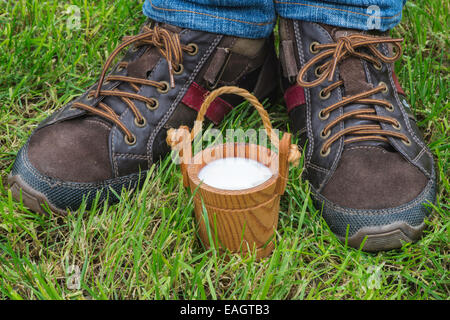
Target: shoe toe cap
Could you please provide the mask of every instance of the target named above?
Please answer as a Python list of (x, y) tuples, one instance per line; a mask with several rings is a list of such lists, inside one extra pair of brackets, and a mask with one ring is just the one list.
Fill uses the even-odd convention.
[(76, 119), (51, 125), (38, 130), (32, 135), (28, 143), (28, 158), (31, 164), (43, 175), (64, 181), (79, 182), (94, 182), (101, 181), (112, 178), (112, 173), (109, 155), (108, 143), (110, 128), (105, 123), (92, 119)]
[(410, 163), (397, 152), (390, 152), (380, 147), (373, 147), (366, 146), (362, 147), (355, 147), (344, 150), (338, 166), (333, 175), (322, 191), (321, 193), (325, 198), (342, 207), (356, 209), (382, 209), (400, 206), (413, 200), (423, 191), (427, 184), (429, 179), (416, 167)]
[(363, 250), (370, 251), (386, 250), (400, 247), (403, 241), (412, 242), (418, 240), (425, 225), (423, 220), (430, 212), (429, 204), (434, 203), (436, 195), (436, 181), (427, 177), (415, 167), (405, 160), (397, 153), (390, 152), (376, 148), (356, 148), (344, 151), (340, 164), (329, 182), (320, 194), (315, 194), (317, 204), (322, 210), (322, 215), (332, 231), (343, 241), (347, 238), (348, 245), (358, 248), (367, 237)]

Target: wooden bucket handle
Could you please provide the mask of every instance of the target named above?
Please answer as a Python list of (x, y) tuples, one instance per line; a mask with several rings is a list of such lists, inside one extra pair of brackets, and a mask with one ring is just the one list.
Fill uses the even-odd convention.
[[(234, 86), (225, 86), (217, 89), (209, 93), (209, 94), (204, 101), (198, 113), (196, 121), (193, 130), (191, 132), (191, 141), (193, 141), (195, 132), (199, 132), (204, 119), (205, 114), (213, 101), (218, 97), (224, 94), (235, 94), (240, 96), (246, 99), (258, 112), (262, 120), (265, 129), (272, 143), (278, 148), (279, 142), (278, 136), (274, 135), (271, 123), (267, 112), (257, 98), (250, 93), (245, 89)], [(200, 126), (200, 128), (196, 127), (195, 126)]]
[[(268, 113), (267, 112), (257, 98), (245, 89), (234, 86), (223, 86), (209, 93), (202, 105), (198, 113), (196, 121), (193, 128), (190, 133), (190, 141), (194, 140), (196, 132), (200, 132), (206, 112), (213, 101), (219, 96), (225, 94), (236, 94), (246, 99), (258, 112), (262, 120), (263, 125), (270, 140), (273, 145), (279, 149), (279, 173), (280, 177), (277, 188), (278, 193), (280, 194), (284, 193), (287, 181), (288, 169), (288, 163), (297, 165), (301, 155), (297, 145), (291, 143), (291, 134), (284, 133), (281, 143), (278, 136), (274, 134)], [(169, 129), (167, 133), (167, 143), (172, 147), (179, 143), (180, 139), (186, 139), (185, 134), (179, 132), (173, 129)], [(186, 186), (188, 185), (187, 172), (184, 160), (181, 167), (182, 168), (184, 184)], [(179, 127), (186, 133), (186, 126)], [(181, 155), (179, 156), (190, 157), (191, 155)]]

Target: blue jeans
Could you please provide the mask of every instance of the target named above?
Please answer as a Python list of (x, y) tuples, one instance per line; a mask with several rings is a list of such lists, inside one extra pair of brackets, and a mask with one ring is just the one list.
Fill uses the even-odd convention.
[(264, 38), (271, 34), (278, 13), (281, 17), (328, 24), (340, 27), (364, 30), (373, 29), (385, 31), (397, 25), (401, 19), (403, 6), (406, 0), (331, 0), (327, 1), (305, 0), (146, 0), (143, 9), (145, 15), (157, 21), (164, 22), (182, 27), (210, 32), (249, 38)]

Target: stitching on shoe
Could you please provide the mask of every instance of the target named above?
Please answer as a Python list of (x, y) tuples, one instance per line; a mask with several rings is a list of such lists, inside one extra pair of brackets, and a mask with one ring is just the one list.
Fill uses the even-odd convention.
[(424, 153), (426, 149), (427, 148), (422, 148), (420, 152), (418, 154), (412, 161), (414, 163), (415, 163), (421, 158)]
[[(121, 154), (114, 151), (116, 150), (115, 143), (116, 140), (119, 131), (116, 125), (116, 129), (113, 133), (113, 142), (112, 150), (114, 166), (114, 171), (116, 176), (119, 176), (117, 160), (115, 157), (116, 154)], [(147, 78), (151, 78), (154, 73), (160, 66), (163, 62), (164, 61), (163, 57), (160, 57), (155, 65), (152, 69), (150, 73), (147, 77)], [(126, 117), (127, 117), (130, 111), (131, 110), (127, 109), (119, 116), (121, 120)], [(187, 29), (183, 30), (179, 33), (180, 35), (185, 34), (187, 33)], [(142, 86), (138, 92), (139, 93), (143, 92), (142, 91)], [(148, 161), (148, 165), (150, 168), (151, 163), (152, 162)], [(146, 159), (149, 159), (148, 156), (146, 156)], [(147, 151), (145, 154), (147, 155)]]
[[(116, 143), (117, 139), (120, 139), (118, 131), (119, 131), (117, 124), (114, 128), (118, 130), (113, 130), (112, 137), (112, 145), (111, 149), (114, 174), (118, 178), (119, 174), (117, 159), (115, 157), (116, 152), (117, 148)], [(161, 55), (153, 68), (152, 68), (150, 76), (154, 73), (154, 71), (158, 69), (165, 59), (163, 59), (162, 55)], [(123, 118), (124, 119), (128, 118), (131, 110), (127, 108), (127, 109), (120, 114), (119, 119), (119, 120), (123, 122)], [(141, 86), (137, 93), (139, 93), (138, 94), (143, 92), (143, 87)], [(179, 35), (186, 34), (186, 30), (182, 30)], [(134, 106), (141, 112), (141, 107), (140, 109), (138, 104)], [(133, 61), (137, 61), (135, 60), (139, 58), (137, 55)], [(146, 150), (142, 153), (147, 154)], [(142, 52), (145, 50), (141, 50)], [(149, 77), (148, 75), (147, 78)]]
[(323, 173), (328, 174), (330, 170), (329, 170), (325, 168), (323, 168), (310, 162), (307, 165), (307, 167), (309, 167), (317, 171), (319, 171)]
[[(403, 107), (403, 106), (400, 101), (397, 93), (395, 89), (393, 93), (404, 120), (408, 129), (408, 131), (413, 139), (418, 145), (422, 147), (422, 149), (426, 147), (415, 134), (411, 127), (409, 120), (409, 118)], [(394, 82), (393, 84), (392, 71), (391, 67), (388, 63), (387, 68), (389, 75), (389, 79), (392, 87), (396, 87), (395, 86)], [(413, 163), (418, 167), (425, 173), (429, 176), (431, 176), (431, 173), (418, 163)], [(395, 143), (399, 149), (403, 151), (401, 148), (402, 148), (399, 143), (395, 141)], [(407, 158), (411, 158), (408, 155)], [(426, 149), (427, 155), (428, 153)]]
[[(402, 103), (401, 103), (396, 90), (394, 90), (394, 96), (399, 107), (409, 132), (416, 143), (423, 148), (425, 147), (424, 143), (417, 137), (415, 133), (410, 124), (408, 115), (405, 111)], [(389, 75), (389, 79), (392, 87), (395, 88), (395, 84), (393, 80), (392, 69), (390, 65), (387, 65), (387, 67)]]
[[(308, 134), (308, 138), (307, 159), (308, 163), (311, 160), (313, 152), (314, 144), (314, 136), (312, 132), (311, 117), (311, 112), (310, 89), (305, 87), (304, 93), (305, 91), (306, 109), (306, 125)], [(295, 39), (297, 42), (297, 50), (299, 55), (300, 65), (305, 65), (305, 58), (303, 54), (303, 44), (301, 36), (299, 29), (298, 21), (293, 21), (293, 24)]]
[[(116, 155), (121, 154), (120, 152), (116, 152), (116, 143), (115, 145), (116, 138), (119, 139), (118, 135), (120, 130), (115, 125), (115, 129), (113, 133), (113, 141), (112, 148), (114, 167), (114, 171), (117, 178), (119, 175), (117, 159), (116, 160)], [(151, 72), (147, 78), (151, 78), (153, 74), (163, 62), (164, 58), (160, 57), (155, 65), (151, 71)], [(121, 120), (127, 116), (131, 111), (128, 107), (119, 117)], [(142, 87), (141, 87), (138, 93), (142, 93)], [(145, 156), (147, 161), (149, 159), (147, 155)], [(150, 161), (148, 164), (149, 168), (150, 166)]]
[(307, 133), (307, 128), (301, 128), (298, 132), (299, 136), (300, 135)]
[[(329, 180), (336, 169), (342, 155), (344, 142), (344, 137), (341, 137), (337, 145), (338, 149), (328, 172), (322, 180), (319, 185), (318, 191), (320, 192)], [(326, 38), (330, 41), (334, 41), (332, 37), (320, 24), (307, 22), (309, 24), (314, 27)], [(342, 90), (339, 86), (337, 89), (338, 99), (340, 102), (343, 99), (342, 94)], [(343, 116), (343, 107), (340, 107), (337, 111), (339, 112), (339, 116)], [(340, 130), (344, 130), (344, 123), (339, 123)], [(336, 75), (338, 79), (340, 74), (339, 70), (336, 70)]]
[(141, 160), (148, 160), (148, 156), (134, 154), (122, 153), (115, 153), (114, 155), (115, 157), (126, 158)]
[[(94, 123), (103, 127), (109, 131), (113, 131), (112, 134), (112, 144), (113, 142), (112, 148), (114, 148), (114, 135), (113, 126), (109, 126), (106, 124), (100, 121), (92, 119), (88, 119), (85, 121), (89, 122)], [(113, 155), (112, 158), (114, 174), (117, 178), (118, 175), (117, 164), (116, 160)]]
[(97, 120), (91, 119), (87, 119), (84, 121), (94, 123), (103, 127), (109, 131), (109, 130), (113, 127), (109, 126), (103, 122)]
[[(431, 174), (426, 170), (419, 164), (411, 160), (407, 152), (408, 149), (401, 146), (399, 142), (394, 139), (389, 139), (390, 142), (395, 146), (397, 151), (401, 154), (409, 161), (414, 165), (421, 169), (428, 177)], [(424, 147), (422, 143), (418, 143), (417, 138), (414, 134), (411, 134), (412, 130), (409, 121), (409, 117), (405, 112), (397, 94), (396, 90), (393, 90), (394, 97), (397, 103), (407, 127), (408, 131), (411, 135), (414, 141), (420, 146)], [(395, 85), (393, 81), (392, 71), (390, 63), (386, 65), (388, 72), (388, 77), (392, 88), (395, 88)], [(363, 65), (365, 70), (368, 81), (370, 84), (374, 85), (373, 81), (367, 66), (367, 62), (363, 61)], [(383, 54), (388, 54), (388, 50), (384, 44), (381, 45)]]
[[(421, 150), (420, 154), (420, 158), (419, 157), (416, 157), (417, 160), (413, 162), (413, 164), (420, 168), (421, 168), (420, 164), (418, 162), (421, 157), (425, 155), (425, 153), (428, 157), (432, 157), (432, 156), (429, 152), (427, 147), (425, 147)], [(431, 171), (429, 174), (429, 178), (432, 179), (435, 175), (435, 171), (434, 164), (433, 161), (431, 167)], [(428, 172), (424, 168), (425, 172)]]
[[(151, 167), (151, 162), (153, 158), (153, 143), (156, 136), (166, 123), (181, 100), (184, 96), (188, 88), (191, 84), (204, 64), (223, 37), (223, 35), (217, 35), (214, 39), (211, 44), (208, 48), (191, 73), (188, 79), (175, 98), (168, 110), (160, 120), (155, 128), (152, 132), (148, 140), (147, 144), (148, 166)], [(186, 34), (191, 33), (191, 30), (185, 29)]]
[[(399, 98), (398, 93), (395, 89), (393, 93), (398, 105), (400, 109), (407, 127), (409, 132), (416, 143), (420, 146), (425, 149), (427, 149), (427, 147), (425, 143), (419, 139), (412, 128), (410, 124), (409, 117), (407, 113), (404, 109), (404, 107)], [(393, 80), (393, 74), (392, 65), (388, 64), (387, 63), (387, 68), (389, 76), (389, 80), (392, 88), (395, 88), (395, 84)], [(388, 48), (384, 45), (382, 46), (384, 53), (388, 53)], [(432, 157), (432, 155), (427, 151), (429, 150), (425, 150), (430, 157)], [(424, 171), (428, 173), (428, 171), (423, 168), (422, 168)]]
[[(321, 190), (331, 178), (331, 177), (334, 173), (337, 167), (340, 160), (341, 160), (344, 144), (344, 137), (339, 138), (338, 150), (331, 166), (329, 172), (325, 178), (324, 179), (319, 190)], [(343, 101), (342, 93), (342, 89), (339, 87), (337, 90), (339, 101)], [(344, 114), (343, 107), (338, 108), (339, 116), (341, 116)], [(344, 130), (344, 122), (341, 121), (339, 125), (340, 126), (340, 130)], [(340, 74), (338, 70), (336, 70), (336, 74), (338, 78)]]
[(375, 149), (379, 151), (382, 151), (384, 153), (388, 153), (385, 149), (381, 147), (371, 146), (354, 146), (352, 147), (348, 147), (346, 150), (364, 149)]
[[(116, 135), (118, 130), (117, 126), (116, 128), (113, 128), (112, 139), (111, 144), (112, 142), (112, 158), (114, 170), (114, 174), (116, 178), (117, 177), (119, 176), (118, 170), (118, 166), (115, 156), (114, 158), (115, 151), (116, 139)], [(115, 129), (117, 130), (114, 130)]]
[(372, 86), (373, 87), (373, 83), (371, 73), (368, 68), (368, 64), (366, 60), (360, 59), (362, 60), (362, 64), (365, 72), (368, 79), (368, 81)]

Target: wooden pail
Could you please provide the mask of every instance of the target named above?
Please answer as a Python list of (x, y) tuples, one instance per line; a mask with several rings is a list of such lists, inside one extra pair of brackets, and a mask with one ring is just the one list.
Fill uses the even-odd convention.
[[(196, 125), (201, 125), (208, 107), (214, 99), (222, 94), (237, 94), (247, 99), (258, 111), (263, 121), (264, 126), (272, 145), (278, 148), (278, 154), (270, 149), (259, 145), (246, 143), (228, 143), (209, 147), (198, 153), (193, 158), (191, 143), (197, 128), (190, 133), (188, 128), (183, 126), (178, 129), (169, 129), (167, 139), (168, 144), (179, 150), (180, 155), (184, 186), (189, 187), (194, 195), (194, 204), (195, 216), (199, 226), (199, 236), (203, 244), (208, 248), (212, 240), (217, 248), (227, 249), (234, 253), (246, 254), (256, 249), (257, 258), (267, 257), (274, 249), (274, 234), (277, 227), (280, 201), (280, 196), (284, 193), (288, 176), (289, 162), (296, 163), (300, 157), (297, 145), (291, 145), (291, 135), (285, 132), (281, 141), (273, 132), (267, 112), (256, 98), (244, 89), (233, 87), (222, 87), (210, 93), (204, 102), (198, 114)], [(255, 160), (269, 168), (273, 176), (261, 184), (254, 187), (242, 190), (229, 190), (219, 189), (203, 183), (198, 176), (201, 169), (209, 163), (225, 157), (237, 157)], [(179, 147), (184, 144), (184, 148)]]

